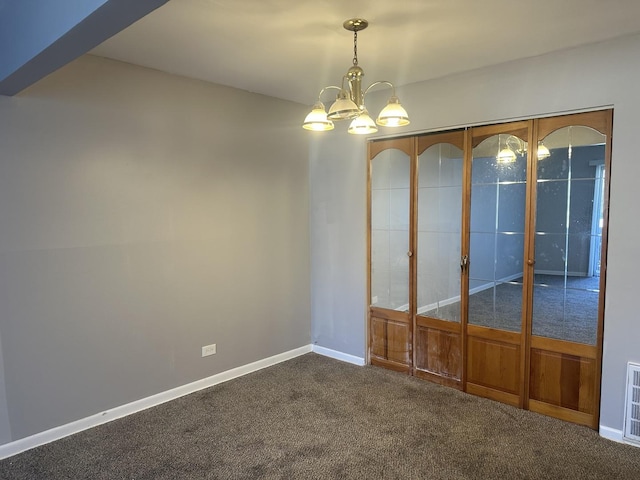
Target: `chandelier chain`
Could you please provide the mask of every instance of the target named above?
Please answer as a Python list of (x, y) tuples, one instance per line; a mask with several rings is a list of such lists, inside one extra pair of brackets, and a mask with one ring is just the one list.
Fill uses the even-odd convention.
[(356, 66), (358, 65), (357, 50), (357, 30), (355, 30), (354, 33), (354, 50), (353, 65)]

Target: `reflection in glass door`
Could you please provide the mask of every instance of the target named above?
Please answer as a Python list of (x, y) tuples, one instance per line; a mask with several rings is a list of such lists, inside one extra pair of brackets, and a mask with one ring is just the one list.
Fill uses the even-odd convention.
[(538, 160), (537, 171), (536, 246), (536, 258), (534, 283), (533, 334), (546, 337), (592, 345), (596, 344), (599, 288), (600, 277), (589, 273), (592, 254), (596, 256), (596, 264), (600, 263), (600, 251), (591, 252), (591, 247), (600, 245), (598, 227), (594, 236), (592, 232), (593, 212), (602, 212), (602, 196), (598, 196), (601, 204), (594, 205), (594, 193), (599, 186), (597, 175), (598, 167), (604, 164), (605, 135), (586, 127), (570, 126), (554, 131), (543, 140), (550, 152), (548, 157)]
[[(500, 134), (488, 138), (473, 149), (471, 206), (470, 249), (471, 262), (469, 276), (469, 324), (517, 332), (521, 332), (521, 318), (523, 275), (523, 261), (527, 171), (526, 142), (510, 134)], [(498, 159), (498, 154), (505, 149), (511, 149), (513, 156)]]

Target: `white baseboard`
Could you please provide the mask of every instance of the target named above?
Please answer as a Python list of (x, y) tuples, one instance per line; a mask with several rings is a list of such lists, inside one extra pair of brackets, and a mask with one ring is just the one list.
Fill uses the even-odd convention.
[(68, 436), (82, 431), (126, 416), (224, 382), (311, 352), (313, 346), (307, 345), (302, 347), (279, 354), (239, 367), (157, 394), (63, 425), (0, 446), (0, 459), (6, 458), (36, 447)]
[(637, 447), (640, 447), (640, 443), (630, 439), (624, 437), (623, 431), (600, 425), (599, 428), (599, 434), (604, 438), (620, 443)]
[(599, 434), (604, 438), (621, 443), (625, 443), (623, 437), (623, 432), (620, 430), (614, 429), (600, 424), (599, 429)]
[(365, 362), (364, 358), (359, 357), (341, 352), (323, 347), (317, 345), (313, 345), (312, 350), (315, 353), (342, 361), (360, 366), (364, 366)]

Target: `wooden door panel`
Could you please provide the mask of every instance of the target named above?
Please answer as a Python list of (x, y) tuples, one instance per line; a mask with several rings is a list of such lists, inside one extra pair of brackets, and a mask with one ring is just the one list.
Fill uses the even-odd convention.
[(416, 332), (416, 375), (429, 379), (435, 382), (459, 388), (462, 372), (461, 341), (460, 333), (452, 332), (418, 325)]
[(386, 337), (385, 333), (386, 327), (386, 320), (372, 317), (370, 327), (371, 343), (370, 341), (371, 354), (373, 357), (386, 358)]
[(596, 371), (595, 359), (592, 359), (561, 353), (532, 349), (531, 354), (529, 391), (531, 399), (557, 406), (590, 414), (595, 413), (594, 394), (594, 382)]
[(490, 339), (469, 336), (467, 342), (467, 383), (475, 384), (519, 396), (521, 346)]
[(595, 380), (597, 372), (596, 360), (581, 358), (580, 363), (579, 399), (578, 408), (579, 411), (595, 414), (598, 409), (596, 402), (596, 385)]
[(528, 408), (530, 411), (557, 418), (566, 421), (586, 426), (594, 429), (598, 429), (598, 425), (594, 423), (594, 415), (581, 412), (542, 402), (530, 398)]
[(404, 312), (385, 312), (372, 309), (370, 315), (370, 347), (371, 363), (398, 371), (409, 372), (412, 364), (412, 344), (411, 327), (408, 315)]
[(409, 324), (391, 321), (387, 321), (387, 359), (392, 361), (409, 365), (411, 364), (411, 340)]

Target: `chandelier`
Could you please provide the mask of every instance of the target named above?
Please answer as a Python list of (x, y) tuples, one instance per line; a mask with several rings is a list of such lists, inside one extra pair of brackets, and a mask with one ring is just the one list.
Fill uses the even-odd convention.
[[(368, 21), (360, 18), (355, 18), (344, 21), (343, 27), (354, 34), (354, 51), (353, 64), (343, 76), (341, 86), (328, 86), (323, 88), (318, 95), (318, 101), (313, 105), (312, 110), (306, 117), (302, 127), (307, 130), (318, 131), (326, 131), (334, 129), (333, 121), (351, 119), (352, 121), (348, 129), (348, 133), (355, 134), (369, 134), (377, 132), (377, 125), (391, 127), (405, 126), (410, 123), (406, 110), (402, 107), (396, 94), (394, 85), (387, 81), (376, 81), (363, 91), (362, 87), (363, 69), (358, 65), (357, 48), (357, 34), (368, 26)], [(380, 85), (386, 85), (392, 89), (392, 93), (386, 105), (379, 114), (375, 122), (371, 118), (364, 102), (366, 94), (374, 87)], [(327, 113), (321, 98), (326, 90), (338, 90), (337, 98)]]

